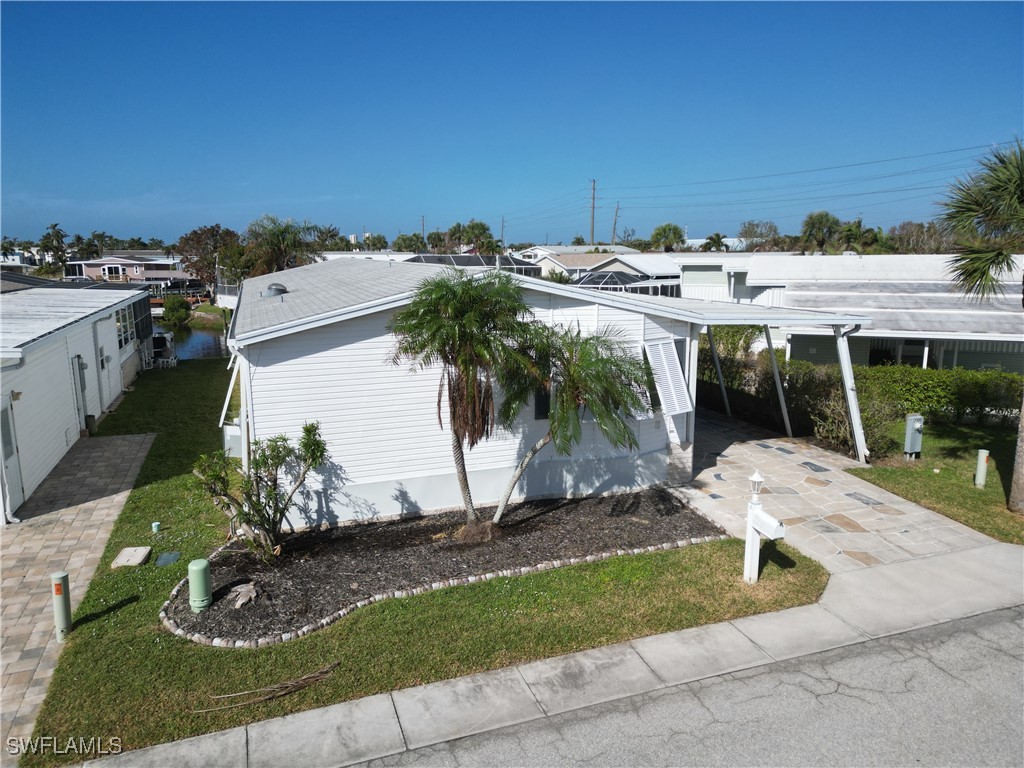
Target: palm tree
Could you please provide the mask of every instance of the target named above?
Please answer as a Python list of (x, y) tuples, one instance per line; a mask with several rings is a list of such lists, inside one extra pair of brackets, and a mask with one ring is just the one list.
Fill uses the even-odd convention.
[(730, 249), (729, 245), (725, 242), (725, 237), (720, 233), (716, 232), (707, 237), (705, 243), (700, 247), (704, 251), (729, 251)]
[(256, 276), (275, 272), (315, 262), (318, 258), (314, 238), (314, 226), (306, 222), (299, 224), (290, 219), (283, 221), (271, 215), (266, 215), (249, 224), (245, 234), (245, 248), (254, 265), (251, 275)]
[(665, 223), (655, 228), (650, 238), (651, 247), (655, 249), (662, 249), (666, 252), (672, 252), (675, 246), (685, 242), (685, 234), (683, 230), (679, 225), (671, 223)]
[[(956, 241), (962, 252), (950, 259), (949, 266), (953, 281), (965, 294), (980, 301), (1002, 292), (1001, 277), (1009, 274), (1017, 267), (1017, 255), (1024, 251), (1024, 147), (1019, 139), (1012, 148), (995, 148), (990, 157), (981, 160), (981, 170), (954, 183), (942, 204), (944, 210), (939, 220)], [(1008, 510), (1024, 515), (1024, 403), (1022, 403), (1012, 480), (1008, 502)], [(1024, 306), (1024, 286), (1022, 286), (1022, 306)]]
[(443, 427), (442, 414), (443, 395), (446, 391), (454, 462), (467, 517), (465, 536), (470, 539), (479, 527), (479, 519), (474, 506), (465, 464), (464, 448), (472, 449), (479, 441), (489, 436), (495, 423), (494, 386), (507, 370), (524, 370), (532, 367), (525, 350), (533, 332), (532, 314), (515, 279), (507, 273), (495, 270), (474, 276), (458, 269), (447, 269), (441, 275), (422, 281), (409, 305), (394, 314), (389, 327), (397, 338), (392, 357), (394, 365), (408, 359), (419, 369), (440, 365), (441, 371), (437, 403), (438, 424)]
[[(862, 217), (858, 219), (844, 223), (839, 234), (840, 241), (842, 242), (844, 249), (848, 250), (852, 249), (861, 252), (861, 248), (865, 246), (865, 242), (869, 236), (869, 232), (873, 238), (874, 230), (870, 229), (865, 230), (863, 226)], [(872, 239), (872, 243), (866, 245), (874, 244)]]
[(536, 373), (522, 369), (502, 381), (507, 395), (501, 409), (501, 422), (510, 429), (517, 416), (539, 383), (550, 399), (549, 430), (522, 458), (507, 486), (492, 521), (496, 525), (500, 522), (512, 493), (531, 460), (549, 443), (554, 443), (554, 450), (561, 455), (569, 455), (581, 439), (583, 414), (589, 410), (602, 434), (615, 447), (638, 448), (638, 443), (628, 421), (629, 417), (648, 410), (640, 393), (649, 388), (650, 383), (645, 364), (621, 339), (618, 331), (608, 327), (592, 335), (584, 335), (580, 329), (542, 326), (538, 329), (533, 351), (537, 364)]
[(842, 224), (839, 219), (827, 211), (817, 211), (807, 215), (803, 223), (801, 235), (805, 246), (810, 243), (814, 244), (817, 251), (824, 253), (826, 245), (833, 241), (839, 233)]

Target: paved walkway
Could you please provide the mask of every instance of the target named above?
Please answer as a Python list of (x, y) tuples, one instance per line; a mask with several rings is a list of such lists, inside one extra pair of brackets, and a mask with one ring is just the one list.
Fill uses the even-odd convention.
[(861, 466), (858, 462), (813, 446), (805, 440), (782, 437), (710, 412), (701, 411), (696, 430), (694, 482), (678, 490), (705, 515), (737, 537), (745, 537), (746, 511), (750, 493), (749, 479), (755, 467), (766, 480), (760, 497), (765, 511), (786, 524), (786, 542), (820, 562), (833, 574), (875, 565), (904, 561), (921, 556), (952, 552), (989, 543), (991, 539), (963, 525), (844, 472), (845, 468)]
[[(737, 423), (707, 414), (698, 423), (698, 473), (693, 488), (677, 489), (733, 534), (743, 535), (749, 475), (755, 466), (766, 478), (765, 510), (787, 521), (787, 540), (823, 563), (834, 573), (819, 603), (671, 633), (374, 696), (103, 759), (102, 766), (200, 766), (234, 768), (287, 765), (305, 768), (348, 765), (517, 724), (551, 718), (598, 704), (686, 685), (699, 680), (750, 669), (1024, 604), (1024, 548), (995, 541), (841, 472), (843, 467), (857, 464), (798, 441), (736, 430)], [(502, 764), (503, 755), (491, 755), (491, 762)]]
[[(79, 604), (100, 559), (114, 522), (122, 510), (155, 435), (142, 435), (80, 439), (16, 513), (22, 521), (0, 528), (0, 560), (2, 564), (0, 644), (0, 675), (3, 683), (0, 698), (0, 742), (6, 744), (7, 737), (29, 736), (62, 647), (56, 640), (50, 591), (50, 574), (61, 570), (69, 572), (73, 611)], [(5, 748), (0, 754), (8, 758)]]

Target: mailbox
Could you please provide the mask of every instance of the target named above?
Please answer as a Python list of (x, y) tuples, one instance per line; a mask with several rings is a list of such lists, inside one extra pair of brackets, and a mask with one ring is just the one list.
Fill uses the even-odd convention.
[(907, 460), (921, 458), (922, 439), (924, 420), (923, 415), (914, 413), (906, 415), (904, 455)]
[(764, 511), (763, 508), (755, 508), (750, 514), (750, 523), (756, 533), (769, 539), (776, 540), (784, 538), (785, 534), (785, 525)]

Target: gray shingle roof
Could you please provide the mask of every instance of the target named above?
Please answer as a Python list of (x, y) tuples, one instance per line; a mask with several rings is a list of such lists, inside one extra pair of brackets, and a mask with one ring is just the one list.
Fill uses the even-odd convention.
[[(413, 292), (424, 279), (440, 274), (451, 267), (406, 262), (352, 259), (337, 259), (248, 279), (244, 281), (232, 330), (233, 337), (240, 341), (250, 334), (319, 317), (342, 313), (347, 310), (384, 301)], [(272, 283), (283, 285), (288, 292), (279, 297), (260, 296)]]

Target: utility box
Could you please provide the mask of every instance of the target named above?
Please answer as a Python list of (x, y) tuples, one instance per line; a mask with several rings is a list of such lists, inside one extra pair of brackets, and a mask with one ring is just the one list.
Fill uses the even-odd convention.
[(922, 414), (907, 414), (906, 419), (905, 433), (904, 456), (908, 460), (921, 458), (922, 439), (924, 422)]

